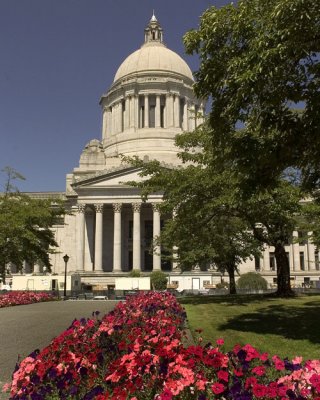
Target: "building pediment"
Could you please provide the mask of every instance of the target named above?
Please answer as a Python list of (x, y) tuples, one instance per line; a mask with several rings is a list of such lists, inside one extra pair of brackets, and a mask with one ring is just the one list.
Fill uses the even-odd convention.
[(139, 175), (141, 168), (133, 167), (125, 167), (125, 168), (115, 171), (100, 173), (93, 176), (87, 177), (82, 178), (78, 180), (71, 185), (73, 189), (77, 192), (86, 189), (103, 189), (119, 187), (123, 188), (127, 187), (128, 188), (133, 187), (126, 182), (140, 182), (147, 179)]

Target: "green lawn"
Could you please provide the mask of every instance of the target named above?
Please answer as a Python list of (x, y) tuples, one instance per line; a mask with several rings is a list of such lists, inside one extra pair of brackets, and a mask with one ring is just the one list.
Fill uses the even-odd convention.
[(305, 295), (288, 299), (281, 299), (260, 295), (238, 295), (234, 296), (197, 296), (180, 299), (181, 304), (185, 307), (187, 314), (190, 328), (193, 333), (197, 329), (203, 329), (202, 335), (204, 343), (212, 342), (221, 337), (225, 339), (225, 348), (228, 352), (236, 343), (243, 344), (249, 343), (256, 347), (262, 352), (266, 351), (271, 355), (278, 354), (279, 356), (292, 358), (297, 355), (302, 356), (306, 359), (320, 359), (320, 295)]

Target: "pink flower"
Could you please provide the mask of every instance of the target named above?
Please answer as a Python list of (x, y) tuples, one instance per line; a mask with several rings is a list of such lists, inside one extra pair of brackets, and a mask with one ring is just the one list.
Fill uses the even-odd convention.
[(219, 346), (220, 346), (224, 345), (224, 339), (222, 338), (220, 338), (216, 340), (216, 344)]

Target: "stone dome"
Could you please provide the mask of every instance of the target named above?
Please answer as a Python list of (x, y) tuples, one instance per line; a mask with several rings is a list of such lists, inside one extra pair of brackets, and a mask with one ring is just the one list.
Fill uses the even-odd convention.
[(174, 73), (188, 78), (193, 81), (192, 73), (186, 62), (176, 53), (169, 49), (162, 43), (155, 41), (145, 43), (140, 49), (134, 52), (125, 59), (116, 72), (114, 79), (115, 82), (129, 75), (134, 74), (148, 72), (153, 72)]

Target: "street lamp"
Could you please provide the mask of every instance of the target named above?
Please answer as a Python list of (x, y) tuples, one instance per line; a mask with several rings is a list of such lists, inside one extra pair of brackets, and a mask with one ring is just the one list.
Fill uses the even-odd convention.
[(66, 292), (67, 276), (67, 265), (69, 258), (69, 257), (66, 253), (63, 257), (63, 259), (65, 263), (65, 267), (64, 282), (64, 298), (66, 298)]

